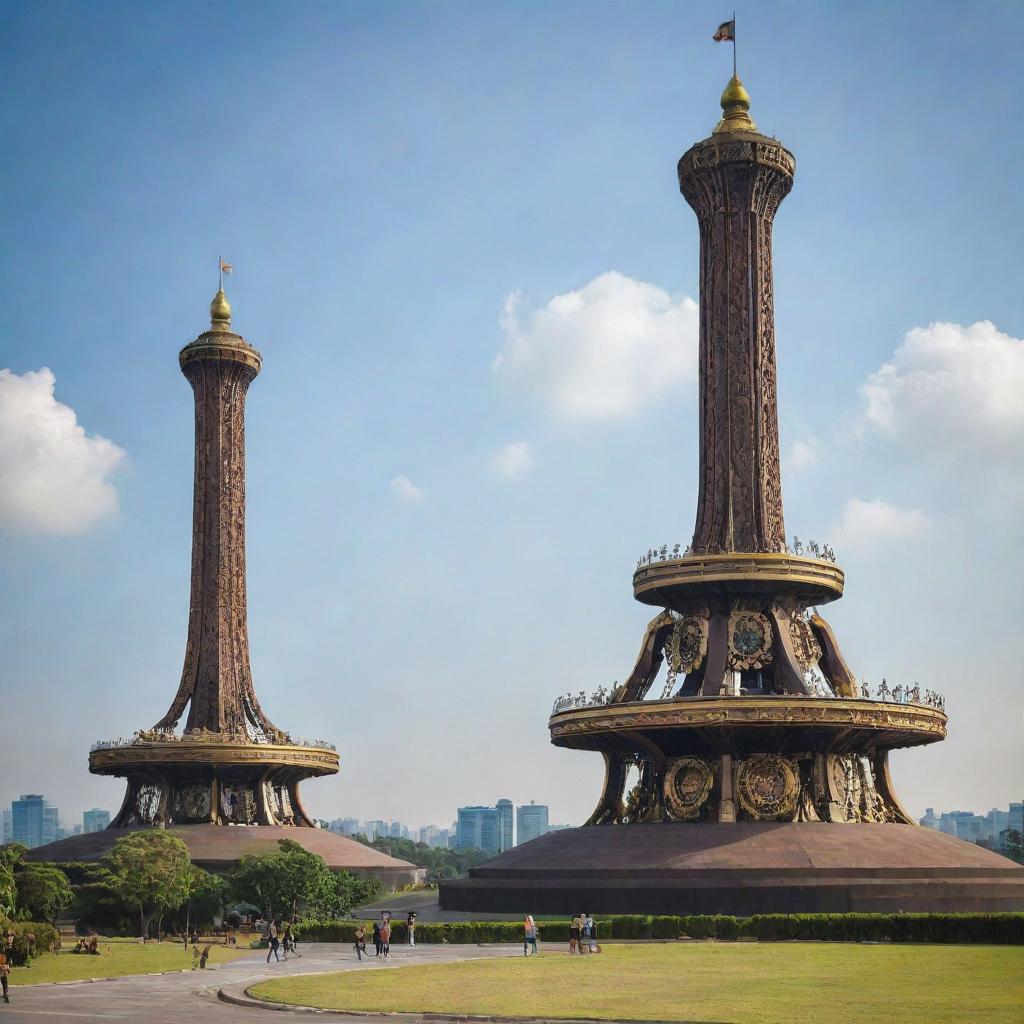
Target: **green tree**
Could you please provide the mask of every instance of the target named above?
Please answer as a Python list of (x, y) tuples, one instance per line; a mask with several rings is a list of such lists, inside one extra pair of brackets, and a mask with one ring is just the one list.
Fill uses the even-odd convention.
[(188, 885), (188, 894), (186, 898), (186, 911), (185, 926), (187, 931), (192, 921), (200, 922), (209, 921), (220, 913), (227, 897), (229, 888), (228, 883), (223, 877), (211, 873), (192, 864)]
[(1020, 863), (1024, 863), (1024, 836), (1020, 831), (1012, 829), (1008, 829), (1002, 836), (1003, 843), (1001, 852), (1010, 858)]
[(355, 835), (354, 839), (397, 858), (405, 860), (427, 869), (427, 882), (432, 884), (445, 879), (458, 877), (467, 873), (469, 869), (491, 858), (494, 855), (475, 849), (452, 849), (430, 847), (425, 844), (406, 839), (380, 837), (371, 843), (363, 835)]
[(18, 843), (10, 843), (0, 847), (0, 913), (12, 918), (16, 910), (17, 899), (16, 872), (28, 848)]
[(42, 863), (27, 863), (22, 865), (16, 874), (17, 900), (19, 908), (28, 912), (34, 920), (47, 920), (55, 925), (59, 913), (72, 902), (73, 894), (69, 881), (64, 872), (54, 865)]
[(147, 937), (149, 924), (154, 914), (161, 916), (168, 910), (181, 906), (188, 897), (193, 878), (192, 867), (187, 847), (181, 839), (163, 830), (146, 830), (132, 833), (119, 839), (109, 853), (103, 858), (100, 879), (125, 903), (138, 911), (141, 937)]
[(229, 877), (234, 898), (259, 906), (267, 919), (288, 918), (294, 921), (300, 913), (314, 917), (332, 917), (349, 909), (373, 889), (347, 872), (332, 872), (322, 857), (308, 852), (293, 840), (283, 839), (278, 842), (279, 849), (276, 853), (243, 856)]

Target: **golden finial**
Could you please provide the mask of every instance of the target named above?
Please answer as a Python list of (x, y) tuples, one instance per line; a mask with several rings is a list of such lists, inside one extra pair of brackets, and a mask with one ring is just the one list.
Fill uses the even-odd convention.
[(223, 286), (224, 275), (232, 273), (233, 267), (219, 258), (219, 290), (210, 304), (211, 330), (227, 331), (230, 325), (232, 311), (230, 305), (226, 298)]
[(714, 133), (718, 133), (738, 131), (756, 131), (757, 127), (749, 115), (750, 97), (739, 78), (734, 74), (722, 94), (720, 102), (724, 114), (714, 129)]

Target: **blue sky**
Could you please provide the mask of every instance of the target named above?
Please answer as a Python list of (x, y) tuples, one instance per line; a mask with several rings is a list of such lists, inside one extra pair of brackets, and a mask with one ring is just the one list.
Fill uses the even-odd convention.
[[(697, 225), (674, 180), (678, 156), (713, 127), (732, 55), (709, 38), (728, 11), (708, 3), (493, 3), (1, 4), (0, 366), (8, 369), (8, 413), (0, 417), (0, 517), (0, 736), (6, 762), (0, 799), (42, 790), (66, 810), (119, 804), (122, 784), (87, 775), (88, 744), (153, 724), (168, 707), (180, 675), (187, 617), (192, 471), (192, 400), (176, 352), (205, 327), (219, 253), (236, 266), (228, 287), (236, 328), (265, 355), (248, 403), (249, 606), (255, 685), (271, 718), (294, 732), (337, 742), (343, 773), (304, 789), (312, 813), (447, 823), (459, 803), (538, 799), (559, 822), (585, 819), (599, 791), (600, 758), (550, 747), (545, 722), (554, 696), (623, 678), (651, 613), (631, 600), (631, 568), (649, 545), (689, 539), (696, 495), (696, 392), (687, 300), (697, 298)], [(986, 808), (1022, 797), (1019, 589), (1024, 431), (1020, 68), (1013, 51), (1024, 17), (1019, 4), (739, 4), (739, 64), (759, 127), (796, 153), (797, 182), (775, 221), (775, 287), (788, 532), (831, 540), (847, 573), (847, 596), (828, 612), (853, 669), (870, 680), (913, 681), (945, 692), (952, 723), (945, 744), (895, 755), (896, 783), (909, 808)], [(51, 450), (60, 479), (33, 504), (20, 488), (48, 396), (44, 366), (85, 434)]]

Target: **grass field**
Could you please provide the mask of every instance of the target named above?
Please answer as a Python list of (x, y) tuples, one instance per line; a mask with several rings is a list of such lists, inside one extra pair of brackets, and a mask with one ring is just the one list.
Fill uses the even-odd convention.
[[(30, 966), (12, 968), (10, 982), (14, 985), (36, 984), (42, 982), (68, 981), (185, 969), (190, 969), (193, 961), (191, 947), (186, 949), (181, 942), (150, 942), (142, 946), (132, 939), (114, 938), (101, 938), (99, 942), (100, 955), (72, 954), (69, 947), (56, 954), (45, 953), (32, 961)], [(240, 938), (237, 949), (214, 945), (211, 950), (208, 966), (226, 962), (250, 951)], [(205, 943), (200, 943), (201, 950)]]
[(1024, 948), (1003, 946), (886, 945), (786, 943), (710, 943), (608, 946), (600, 956), (574, 956), (549, 951), (538, 957), (488, 960), (387, 970), (368, 970), (275, 980), (252, 987), (251, 994), (264, 999), (337, 1009), (632, 1020), (638, 1019), (746, 1024), (805, 1024), (810, 1020), (836, 1024), (1021, 1024), (1024, 1001)]

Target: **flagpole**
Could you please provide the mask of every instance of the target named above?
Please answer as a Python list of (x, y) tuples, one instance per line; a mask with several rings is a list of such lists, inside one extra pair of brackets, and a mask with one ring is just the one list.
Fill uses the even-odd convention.
[(733, 39), (732, 39), (734, 46), (734, 77), (738, 76), (737, 75), (736, 40), (736, 15), (734, 10), (733, 17), (733, 33), (732, 31)]
[(222, 256), (218, 256), (219, 274), (219, 290), (223, 291), (223, 261)]

